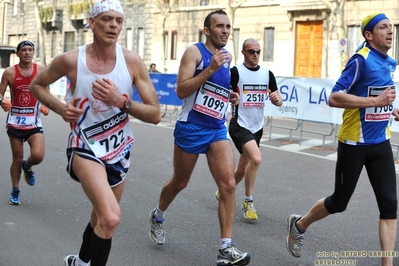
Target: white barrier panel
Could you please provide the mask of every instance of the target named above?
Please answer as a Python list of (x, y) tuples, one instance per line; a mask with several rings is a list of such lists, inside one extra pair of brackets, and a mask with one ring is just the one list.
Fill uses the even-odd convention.
[[(328, 123), (341, 124), (343, 109), (330, 107), (328, 105), (328, 99), (332, 89), (336, 82), (336, 80), (328, 79), (306, 78), (290, 77), (276, 77), (278, 87), (283, 100), (283, 104), (281, 107), (277, 107), (271, 104), (267, 104), (264, 111), (265, 116), (271, 116), (320, 122)], [(393, 122), (391, 126), (391, 131), (399, 132), (399, 122)], [(399, 89), (399, 83), (395, 81), (395, 87)], [(398, 101), (399, 95), (393, 105), (398, 106), (396, 103)]]
[(66, 92), (67, 88), (67, 78), (64, 76), (49, 86), (50, 92), (54, 95), (60, 95), (64, 96)]
[[(276, 77), (278, 87), (283, 100), (283, 104), (281, 107), (277, 107), (271, 104), (266, 104), (264, 115), (286, 118), (336, 124), (341, 124), (343, 109), (341, 108), (333, 108), (328, 106), (328, 98), (331, 92), (332, 88), (335, 84), (336, 80), (328, 79), (306, 78), (290, 77)], [(50, 92), (54, 95), (65, 95), (66, 91), (68, 88), (68, 83), (67, 78), (63, 77), (50, 85)], [(390, 129), (395, 132), (399, 132), (399, 122), (393, 121)], [(399, 93), (394, 105), (399, 107), (396, 103), (398, 103)], [(395, 82), (396, 88), (399, 88), (399, 82)]]
[(313, 121), (338, 124), (342, 124), (342, 114), (343, 110), (339, 108), (332, 108), (328, 106), (328, 98), (335, 83), (335, 80), (329, 79), (303, 78), (291, 77), (276, 77), (278, 87), (283, 100), (283, 104), (280, 108), (270, 104), (267, 104), (264, 112), (265, 116), (273, 116), (287, 118)]

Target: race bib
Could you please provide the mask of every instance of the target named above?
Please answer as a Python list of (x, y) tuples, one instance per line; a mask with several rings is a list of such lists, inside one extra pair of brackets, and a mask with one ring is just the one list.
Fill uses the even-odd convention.
[(241, 103), (242, 107), (247, 108), (263, 108), (265, 104), (265, 102), (267, 95), (267, 85), (261, 85), (257, 84), (255, 85), (247, 84), (243, 84), (243, 89), (242, 91), (243, 97), (241, 97), (242, 101)]
[(229, 100), (230, 90), (208, 81), (206, 81), (201, 87), (196, 97), (193, 109), (206, 115), (213, 117), (217, 119), (222, 120), (227, 109)]
[(119, 155), (124, 153), (132, 144), (134, 140), (133, 134), (130, 127), (128, 114), (124, 112), (121, 112), (102, 122), (82, 129), (83, 137), (89, 145), (96, 157), (108, 163), (119, 161)]
[[(390, 118), (391, 114), (393, 110), (393, 105), (386, 105), (388, 106), (378, 107), (370, 107), (365, 109), (365, 121), (372, 122), (388, 121)], [(368, 89), (368, 97), (376, 97), (380, 95), (382, 91), (386, 89), (388, 87), (371, 87), (371, 85)], [(394, 85), (393, 87), (392, 85), (392, 89), (395, 89)]]
[(33, 107), (12, 107), (9, 114), (7, 124), (8, 122), (8, 127), (18, 129), (25, 129), (34, 128), (36, 123), (35, 108)]

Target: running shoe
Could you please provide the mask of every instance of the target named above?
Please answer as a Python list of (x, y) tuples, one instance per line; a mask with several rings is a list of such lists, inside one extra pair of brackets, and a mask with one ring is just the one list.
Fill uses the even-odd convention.
[(254, 206), (254, 201), (250, 201), (244, 200), (242, 204), (242, 209), (244, 212), (244, 218), (248, 220), (257, 220), (258, 218), (258, 216), (256, 210)]
[(296, 227), (296, 222), (303, 217), (301, 215), (291, 214), (287, 220), (287, 229), (289, 233), (286, 239), (286, 246), (290, 254), (295, 257), (301, 257), (302, 253), (302, 243), (305, 236), (306, 232), (302, 233), (299, 232)]
[(220, 193), (218, 189), (215, 193), (215, 197), (218, 202), (220, 198)]
[(75, 263), (74, 263), (76, 259), (77, 256), (75, 255), (71, 255), (73, 254), (66, 256), (63, 261), (65, 266), (75, 266)]
[(149, 220), (151, 227), (149, 231), (149, 236), (152, 242), (158, 245), (164, 245), (165, 243), (165, 234), (164, 230), (163, 221), (157, 221), (155, 218), (155, 208), (150, 214), (150, 220)]
[(12, 190), (11, 193), (9, 200), (9, 204), (12, 205), (19, 205), (21, 204), (20, 199), (20, 190)]
[(25, 180), (28, 185), (33, 186), (35, 185), (35, 177), (36, 177), (34, 172), (31, 167), (28, 169), (27, 165), (27, 161), (25, 160), (23, 160), (22, 167), (22, 169), (24, 173)]
[(231, 265), (242, 266), (247, 265), (250, 263), (251, 255), (247, 253), (243, 253), (236, 248), (235, 247), (234, 243), (230, 243), (227, 248), (223, 249), (219, 249), (219, 252), (217, 258), (217, 266), (224, 266)]

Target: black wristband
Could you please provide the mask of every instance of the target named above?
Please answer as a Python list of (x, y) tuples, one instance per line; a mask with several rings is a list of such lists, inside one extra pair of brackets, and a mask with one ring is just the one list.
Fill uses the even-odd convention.
[(3, 102), (4, 98), (2, 98), (4, 97), (0, 98), (0, 104)]

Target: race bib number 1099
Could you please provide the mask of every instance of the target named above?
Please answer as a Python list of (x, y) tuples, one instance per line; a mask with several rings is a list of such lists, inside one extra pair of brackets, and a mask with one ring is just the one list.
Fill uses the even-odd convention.
[(221, 120), (226, 112), (228, 105), (230, 90), (208, 81), (206, 81), (202, 86), (195, 100), (195, 103), (193, 109), (197, 111), (207, 115)]

